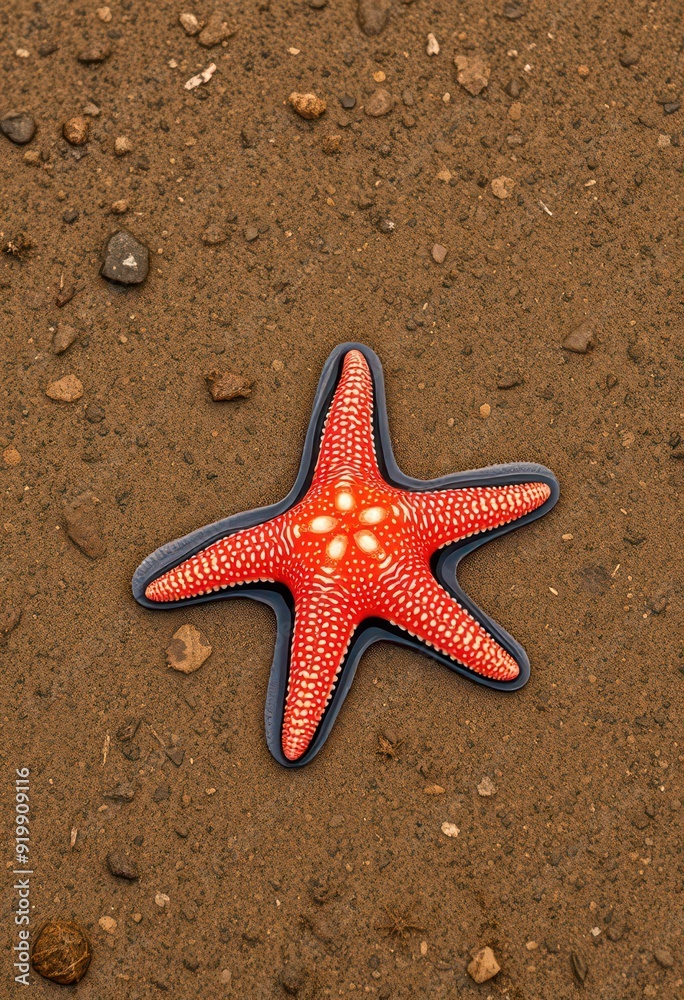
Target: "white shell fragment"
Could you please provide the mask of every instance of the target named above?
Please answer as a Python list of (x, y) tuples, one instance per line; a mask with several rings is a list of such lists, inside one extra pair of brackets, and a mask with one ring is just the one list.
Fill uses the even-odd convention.
[(203, 83), (207, 83), (210, 80), (217, 68), (215, 64), (211, 63), (207, 68), (203, 70), (198, 74), (189, 79), (184, 85), (186, 90), (193, 90)]
[(429, 33), (427, 36), (427, 42), (426, 51), (428, 56), (437, 56), (440, 51), (440, 47), (438, 41), (433, 33)]

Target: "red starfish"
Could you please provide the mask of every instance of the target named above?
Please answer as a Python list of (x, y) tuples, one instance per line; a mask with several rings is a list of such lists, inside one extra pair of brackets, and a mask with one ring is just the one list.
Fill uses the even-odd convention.
[(285, 586), (294, 600), (294, 626), (289, 655), (289, 669), (280, 736), (285, 761), (298, 762), (309, 750), (338, 683), (353, 636), (368, 619), (382, 619), (483, 678), (501, 682), (515, 681), (520, 672), (519, 662), (436, 579), (430, 563), (435, 551), (481, 532), (491, 532), (539, 508), (551, 498), (553, 484), (548, 479), (489, 486), (426, 490), (406, 489), (387, 481), (380, 470), (375, 447), (373, 380), (367, 359), (360, 349), (348, 349), (325, 421), (312, 479), (302, 499), (278, 515), (224, 536), (148, 583), (144, 592), (148, 602), (173, 602), (211, 594), (243, 584), (265, 583)]

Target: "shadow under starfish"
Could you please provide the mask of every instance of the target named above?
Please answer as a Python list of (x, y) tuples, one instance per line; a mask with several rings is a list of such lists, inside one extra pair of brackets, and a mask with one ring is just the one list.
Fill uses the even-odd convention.
[(267, 604), (275, 610), (278, 630), (265, 707), (266, 739), (273, 757), (285, 767), (300, 767), (310, 762), (325, 742), (350, 687), (360, 658), (372, 643), (386, 639), (426, 653), (450, 669), (491, 688), (513, 692), (523, 686), (529, 677), (529, 661), (523, 648), (465, 595), (455, 577), (460, 560), (480, 545), (546, 514), (558, 500), (559, 485), (549, 469), (529, 462), (496, 466), (425, 481), (404, 476), (395, 462), (390, 441), (381, 364), (372, 350), (362, 344), (346, 343), (333, 350), (321, 374), (296, 482), (287, 497), (274, 505), (231, 516), (162, 546), (139, 565), (131, 583), (135, 599), (147, 608), (170, 608), (242, 595)]

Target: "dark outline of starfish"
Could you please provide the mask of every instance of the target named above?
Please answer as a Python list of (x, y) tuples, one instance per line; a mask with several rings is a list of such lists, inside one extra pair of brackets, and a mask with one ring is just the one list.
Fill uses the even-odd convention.
[[(133, 597), (144, 607), (156, 610), (172, 610), (194, 604), (234, 597), (248, 597), (270, 606), (276, 614), (277, 633), (265, 704), (265, 733), (270, 754), (285, 768), (298, 768), (307, 765), (324, 745), (349, 690), (362, 655), (375, 641), (390, 641), (425, 654), (472, 681), (496, 690), (515, 691), (526, 685), (530, 675), (529, 659), (523, 647), (466, 595), (457, 581), (457, 567), (464, 557), (487, 542), (542, 517), (557, 503), (560, 490), (555, 475), (546, 467), (532, 463), (514, 463), (458, 473), (431, 480), (414, 479), (402, 473), (394, 458), (389, 431), (382, 367), (378, 356), (364, 344), (350, 341), (335, 348), (329, 356), (321, 374), (304, 443), (299, 470), (294, 485), (284, 499), (272, 505), (229, 516), (164, 545), (143, 560), (134, 573), (132, 584)], [(431, 565), (437, 582), (517, 661), (521, 673), (512, 681), (501, 681), (481, 676), (382, 619), (367, 619), (358, 627), (350, 643), (332, 698), (304, 755), (291, 761), (283, 753), (281, 739), (294, 617), (293, 599), (286, 587), (278, 584), (242, 584), (231, 589), (162, 603), (149, 600), (145, 595), (146, 587), (156, 578), (225, 536), (279, 516), (303, 499), (313, 479), (324, 423), (340, 377), (344, 357), (351, 349), (362, 352), (370, 368), (373, 384), (373, 424), (377, 462), (384, 479), (398, 488), (418, 492), (485, 486), (501, 486), (530, 482), (545, 482), (550, 488), (550, 497), (537, 508), (511, 522), (448, 545), (436, 552)]]

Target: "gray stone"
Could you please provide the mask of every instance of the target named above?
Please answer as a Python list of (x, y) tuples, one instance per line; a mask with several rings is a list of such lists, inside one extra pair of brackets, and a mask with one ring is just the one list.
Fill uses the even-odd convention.
[(16, 112), (9, 115), (0, 121), (0, 129), (7, 138), (14, 143), (20, 145), (27, 144), (34, 137), (36, 130), (35, 120), (28, 114), (21, 112)]
[(362, 31), (368, 36), (375, 36), (380, 34), (388, 24), (390, 7), (389, 0), (358, 0), (357, 16)]
[(392, 111), (394, 105), (394, 101), (390, 93), (385, 88), (378, 88), (368, 99), (365, 104), (365, 113), (372, 117), (380, 117), (385, 115)]
[(121, 230), (114, 234), (107, 243), (105, 259), (100, 270), (100, 274), (110, 281), (125, 285), (141, 284), (147, 276), (149, 267), (149, 253), (147, 248), (126, 231)]

